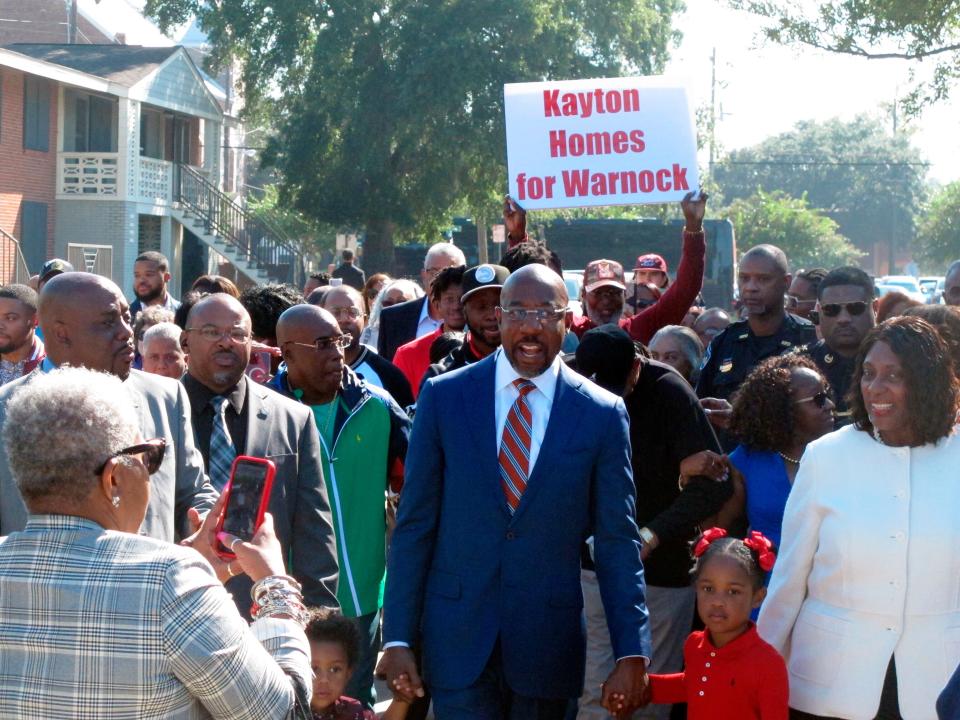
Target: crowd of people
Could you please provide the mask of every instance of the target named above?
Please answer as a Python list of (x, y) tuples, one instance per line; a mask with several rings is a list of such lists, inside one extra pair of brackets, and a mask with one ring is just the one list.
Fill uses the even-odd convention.
[[(51, 259), (30, 285), (0, 287), (0, 718), (303, 718), (339, 720), (410, 719), (556, 720), (602, 718), (960, 720), (960, 484), (951, 480), (959, 466), (960, 261), (948, 272), (943, 306), (878, 301), (872, 279), (856, 266), (795, 271), (779, 247), (757, 245), (739, 259), (737, 310), (698, 305), (705, 261), (704, 194), (684, 198), (681, 259), (672, 278), (662, 256), (640, 255), (629, 281), (621, 263), (600, 256), (586, 266), (581, 297), (569, 298), (558, 255), (526, 234), (526, 214), (508, 198), (503, 208), (510, 244), (500, 263), (468, 266), (462, 250), (447, 242), (428, 248), (419, 282), (361, 270), (349, 249), (334, 272), (313, 274), (302, 289), (279, 285), (240, 287), (223, 276), (203, 275), (176, 301), (166, 257), (149, 251), (136, 258), (132, 305), (112, 281)], [(276, 471), (262, 523), (248, 538), (223, 531), (232, 470), (241, 456), (269, 459)], [(377, 697), (377, 677), (390, 691)]]

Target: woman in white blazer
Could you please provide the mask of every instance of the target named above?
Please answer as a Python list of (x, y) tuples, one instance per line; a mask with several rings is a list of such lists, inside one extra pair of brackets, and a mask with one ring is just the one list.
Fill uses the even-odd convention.
[(780, 552), (758, 623), (759, 634), (783, 654), (789, 669), (791, 718), (814, 718), (931, 720), (936, 717), (935, 701), (960, 661), (960, 441), (955, 432), (959, 390), (947, 346), (931, 325), (918, 318), (900, 317), (874, 328), (866, 337), (857, 358), (849, 399), (855, 423), (808, 445), (785, 510)]

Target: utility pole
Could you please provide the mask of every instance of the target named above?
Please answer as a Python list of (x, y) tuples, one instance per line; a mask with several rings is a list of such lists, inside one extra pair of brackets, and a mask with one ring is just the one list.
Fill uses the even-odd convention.
[(716, 48), (713, 47), (711, 57), (711, 96), (710, 109), (709, 132), (709, 172), (710, 178), (712, 181), (715, 156), (715, 137), (716, 115)]
[(68, 32), (68, 36), (67, 40), (68, 44), (76, 44), (77, 40), (78, 7), (78, 0), (69, 0)]
[(478, 259), (478, 264), (485, 264), (489, 262), (488, 256), (487, 239), (487, 229), (484, 216), (477, 215), (475, 219), (476, 220)]

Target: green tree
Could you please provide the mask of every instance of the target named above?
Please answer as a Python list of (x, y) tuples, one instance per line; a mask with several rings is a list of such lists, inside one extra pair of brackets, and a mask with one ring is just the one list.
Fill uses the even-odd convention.
[(778, 191), (767, 193), (761, 191), (748, 198), (735, 200), (722, 214), (733, 223), (739, 250), (744, 251), (759, 244), (771, 244), (780, 248), (786, 253), (792, 267), (797, 268), (823, 267), (830, 268), (853, 263), (863, 255), (849, 240), (839, 233), (837, 224), (831, 219), (810, 208), (805, 197), (795, 198)]
[(947, 96), (960, 73), (960, 2), (953, 0), (845, 0), (814, 3), (798, 3), (793, 0), (729, 0), (730, 6), (751, 12), (769, 20), (764, 30), (766, 38), (779, 43), (797, 43), (836, 53), (874, 59), (928, 60), (928, 77), (914, 88), (907, 99), (908, 110), (915, 111), (924, 104), (937, 101)]
[(960, 182), (954, 182), (942, 188), (933, 198), (918, 221), (917, 245), (920, 257), (933, 265), (943, 269), (950, 263), (960, 257)]
[(890, 248), (909, 247), (915, 235), (914, 219), (925, 198), (927, 165), (904, 133), (890, 136), (879, 122), (862, 116), (852, 121), (799, 122), (793, 130), (765, 140), (757, 145), (729, 153), (714, 169), (714, 177), (728, 202), (753, 195), (759, 190), (766, 192), (781, 191), (792, 197), (806, 196), (809, 205), (836, 221), (842, 234), (863, 250), (872, 251), (878, 242)]
[(681, 0), (493, 0), (454, 2), (450, 0), (354, 0), (345, 4), (315, 0), (218, 0), (147, 0), (146, 8), (164, 27), (195, 14), (212, 41), (216, 59), (238, 58), (242, 64), (242, 82), (248, 101), (272, 103), (277, 131), (264, 157), (282, 173), (282, 197), (306, 215), (334, 225), (352, 224), (366, 229), (365, 262), (370, 270), (391, 267), (394, 235), (430, 237), (446, 221), (446, 213), (458, 200), (489, 214), (506, 178), (502, 87), (505, 82), (654, 73), (664, 67), (668, 46), (678, 38), (670, 26)]

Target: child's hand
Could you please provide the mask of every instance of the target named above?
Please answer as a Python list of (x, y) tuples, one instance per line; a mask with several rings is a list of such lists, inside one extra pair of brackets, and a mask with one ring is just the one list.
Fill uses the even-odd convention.
[(635, 710), (650, 703), (650, 689), (646, 669), (646, 660), (640, 657), (628, 657), (618, 661), (615, 668), (602, 687), (602, 697), (601, 704), (610, 714), (618, 718), (629, 718)]
[(376, 676), (386, 681), (395, 699), (407, 703), (412, 703), (416, 698), (424, 696), (425, 692), (417, 671), (416, 662), (413, 654), (409, 647), (396, 646), (385, 649), (376, 669)]

